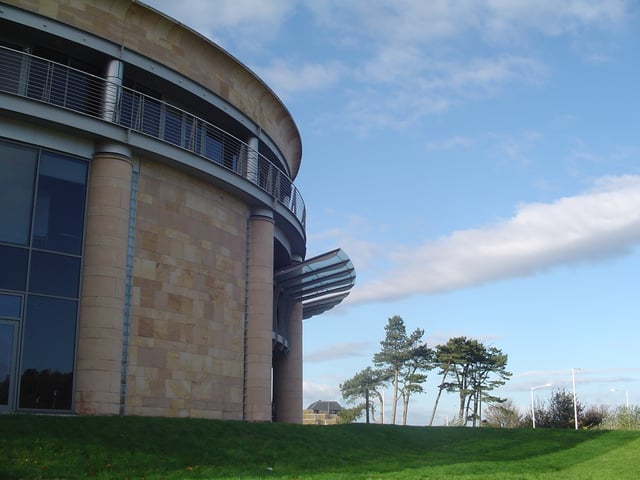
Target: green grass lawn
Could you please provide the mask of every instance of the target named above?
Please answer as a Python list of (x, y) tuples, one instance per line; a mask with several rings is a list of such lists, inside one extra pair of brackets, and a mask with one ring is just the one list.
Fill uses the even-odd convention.
[(620, 431), (530, 430), (406, 427), (356, 424), (329, 427), (213, 421), (209, 420), (132, 417), (89, 417), (30, 415), (1, 415), (0, 420), (0, 479), (212, 479), (323, 479), (332, 480), (363, 479), (635, 479), (640, 478), (640, 432)]

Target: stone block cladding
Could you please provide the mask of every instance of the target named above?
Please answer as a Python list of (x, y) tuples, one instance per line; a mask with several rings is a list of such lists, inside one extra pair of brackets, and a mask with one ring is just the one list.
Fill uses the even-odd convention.
[(102, 153), (94, 157), (91, 170), (91, 188), (88, 203), (84, 261), (83, 286), (78, 333), (78, 346), (76, 364), (76, 410), (81, 413), (94, 414), (118, 414), (119, 405), (122, 346), (122, 315), (125, 292), (127, 239), (132, 165), (128, 158)]
[(142, 159), (139, 178), (131, 314), (131, 326), (126, 403), (125, 410), (128, 415), (186, 416), (242, 420), (245, 275), (246, 263), (247, 207), (226, 193), (199, 179), (167, 166)]

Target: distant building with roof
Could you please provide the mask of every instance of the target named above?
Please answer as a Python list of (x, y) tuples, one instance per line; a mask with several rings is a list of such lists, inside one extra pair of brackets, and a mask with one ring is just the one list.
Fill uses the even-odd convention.
[(325, 401), (319, 400), (309, 405), (303, 412), (303, 424), (324, 425), (332, 425), (338, 423), (338, 414), (343, 408), (337, 401)]
[(355, 282), (355, 271), (347, 254), (338, 249), (307, 259), (305, 203), (294, 182), (301, 166), (303, 141), (288, 108), (258, 76), (215, 43), (145, 4), (132, 0), (0, 0), (0, 232), (0, 412), (46, 412), (166, 416), (302, 423), (302, 321), (341, 303)]

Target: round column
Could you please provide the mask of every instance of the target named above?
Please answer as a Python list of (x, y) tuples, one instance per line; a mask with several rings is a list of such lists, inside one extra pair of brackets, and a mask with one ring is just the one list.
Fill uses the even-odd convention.
[(98, 146), (91, 163), (86, 226), (76, 365), (75, 410), (82, 414), (119, 414), (121, 379), (123, 329), (129, 216), (132, 174), (132, 164), (129, 149), (120, 145), (110, 144)]
[(289, 321), (289, 351), (278, 356), (274, 366), (274, 382), (275, 418), (278, 422), (298, 424), (302, 423), (303, 400), (303, 331), (302, 322), (303, 306), (301, 302), (297, 302), (292, 305)]
[(272, 211), (260, 210), (253, 213), (249, 222), (249, 241), (247, 309), (245, 391), (245, 419), (249, 421), (272, 421), (271, 394), (273, 307), (273, 255), (274, 223)]

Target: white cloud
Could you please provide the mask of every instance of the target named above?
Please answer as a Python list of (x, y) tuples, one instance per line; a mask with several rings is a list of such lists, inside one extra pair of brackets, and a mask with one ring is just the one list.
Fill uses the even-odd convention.
[(349, 304), (388, 301), (418, 294), (428, 294), (455, 290), (510, 278), (529, 276), (557, 266), (595, 261), (628, 254), (640, 243), (640, 176), (602, 177), (595, 184), (594, 189), (582, 195), (562, 198), (550, 204), (535, 203), (520, 206), (512, 218), (499, 223), (481, 228), (457, 231), (445, 238), (427, 242), (415, 248), (407, 247), (391, 251), (385, 260), (395, 265), (378, 279), (356, 286), (345, 302)]
[(307, 381), (303, 381), (303, 395), (304, 409), (312, 403), (319, 400), (329, 401), (341, 399), (340, 391), (337, 383), (331, 384), (332, 385)]
[[(546, 388), (550, 391), (564, 388), (567, 389), (572, 387), (571, 369), (563, 369), (559, 370), (544, 370), (530, 371), (514, 374), (509, 383), (508, 383), (500, 389), (505, 392), (530, 392), (531, 386), (538, 385), (552, 384)], [(615, 385), (633, 383), (637, 381), (635, 375), (640, 372), (640, 368), (630, 367), (622, 367), (618, 368), (609, 368), (585, 370), (576, 371), (576, 380), (581, 386), (588, 385)]]
[(352, 35), (355, 29), (368, 36), (368, 41), (382, 44), (413, 45), (420, 44), (425, 45), (457, 38), (465, 32), (473, 31), (481, 36), (486, 35), (494, 39), (500, 38), (509, 42), (514, 34), (536, 31), (546, 35), (574, 34), (587, 27), (616, 28), (629, 18), (632, 2), (628, 0), (566, 0), (559, 2), (552, 0), (431, 0), (427, 2), (420, 0), (380, 0), (373, 2), (364, 0), (347, 2), (335, 0), (319, 2), (315, 1), (305, 2), (307, 6), (321, 23), (347, 35)]
[[(308, 244), (313, 245), (317, 252), (330, 251), (338, 246), (358, 265), (358, 269), (376, 270), (382, 266), (381, 257), (386, 247), (374, 241), (368, 240), (372, 237), (377, 238), (388, 226), (382, 223), (377, 223), (373, 226), (367, 222), (365, 218), (357, 215), (351, 215), (346, 219), (347, 225), (342, 228), (334, 228), (320, 232), (308, 231)], [(342, 216), (330, 212), (333, 224), (338, 224), (344, 220)], [(316, 222), (307, 220), (311, 226)]]
[(518, 165), (525, 166), (531, 164), (530, 153), (536, 144), (543, 138), (543, 134), (537, 131), (529, 130), (513, 136), (497, 136), (498, 142), (495, 148), (497, 150), (496, 155), (500, 158), (502, 162), (514, 163)]
[(490, 89), (494, 86), (509, 82), (529, 82), (536, 81), (544, 75), (545, 67), (535, 59), (510, 55), (505, 55), (495, 58), (480, 58), (452, 65), (443, 80), (448, 84), (453, 86), (460, 90), (466, 90), (472, 88)]
[(345, 107), (347, 118), (343, 118), (343, 125), (366, 133), (370, 129), (401, 129), (426, 116), (447, 111), (453, 106), (472, 100), (480, 100), (491, 97), (509, 85), (529, 85), (540, 82), (546, 76), (546, 68), (542, 63), (532, 58), (508, 55), (460, 60), (443, 60), (429, 57), (410, 52), (395, 54), (391, 47), (380, 51), (378, 56), (368, 61), (357, 75), (356, 81), (363, 87), (346, 92), (348, 100)]
[(544, 77), (545, 67), (535, 59), (512, 55), (502, 55), (495, 57), (482, 57), (458, 59), (441, 59), (429, 55), (424, 51), (408, 51), (390, 47), (385, 47), (364, 66), (360, 81), (370, 84), (394, 84), (411, 89), (418, 88), (416, 97), (422, 92), (440, 90), (452, 90), (461, 94), (471, 88), (486, 90), (505, 83), (514, 81), (530, 83)]
[(347, 358), (360, 357), (364, 355), (367, 355), (371, 348), (371, 344), (367, 342), (350, 342), (346, 343), (339, 343), (333, 344), (323, 349), (315, 351), (304, 356), (304, 363), (315, 363), (339, 360)]
[(455, 136), (451, 137), (434, 141), (431, 141), (426, 144), (426, 148), (430, 151), (450, 150), (460, 148), (466, 148), (470, 147), (473, 143), (472, 139), (468, 137), (460, 135)]
[(284, 21), (286, 17), (295, 6), (295, 0), (271, 0), (267, 2), (260, 0), (217, 0), (213, 3), (209, 0), (189, 0), (178, 2), (171, 0), (142, 0), (146, 3), (194, 28), (201, 28), (203, 32), (240, 27), (246, 27), (252, 24), (256, 29), (263, 28), (278, 28)]
[(600, 0), (570, 0), (559, 2), (552, 0), (528, 0), (514, 2), (510, 0), (489, 0), (487, 4), (486, 27), (490, 34), (496, 36), (511, 36), (522, 30), (536, 30), (548, 35), (555, 35), (574, 34), (589, 26), (599, 26), (603, 28), (610, 28), (619, 25), (627, 18), (630, 2), (626, 0), (611, 0), (604, 2)]
[[(179, 2), (164, 0), (145, 0), (150, 4), (183, 22), (233, 52), (261, 52), (265, 62), (252, 66), (283, 100), (301, 92), (333, 89), (332, 96), (343, 96), (344, 111), (322, 116), (329, 119), (335, 127), (367, 133), (372, 129), (405, 128), (425, 116), (443, 112), (460, 103), (488, 97), (511, 85), (527, 85), (545, 78), (545, 66), (530, 53), (516, 54), (511, 38), (513, 34), (525, 37), (532, 32), (547, 35), (568, 35), (595, 27), (612, 28), (623, 24), (630, 16), (629, 0), (568, 0), (560, 3), (548, 0), (524, 0), (516, 2), (508, 0), (413, 0), (345, 1), (276, 0), (265, 2), (261, 0), (186, 0)], [(501, 55), (468, 55), (470, 42), (481, 48), (488, 38), (493, 43), (499, 38), (505, 48)], [(290, 28), (297, 36), (288, 37), (288, 22), (296, 21), (303, 15), (311, 31), (301, 34), (297, 28)], [(284, 50), (271, 50), (276, 38), (288, 43), (286, 58), (282, 56)]]
[[(547, 79), (547, 66), (534, 55), (535, 48), (526, 48), (526, 54), (517, 53), (521, 42), (513, 42), (514, 35), (529, 42), (532, 35), (539, 34), (547, 36), (574, 35), (593, 28), (612, 28), (623, 24), (629, 17), (628, 2), (621, 0), (608, 3), (591, 0), (573, 0), (561, 3), (541, 0), (488, 0), (484, 2), (463, 0), (403, 1), (392, 0), (373, 2), (324, 2), (313, 11), (330, 28), (349, 38), (350, 52), (356, 52), (361, 56), (354, 64), (354, 79), (361, 87), (346, 91), (345, 112), (337, 126), (364, 133), (377, 129), (404, 129), (426, 116), (441, 113), (468, 101), (486, 99), (514, 85), (527, 87)], [(498, 42), (502, 47), (500, 54), (478, 54), (487, 43), (494, 44)], [(467, 48), (473, 42), (475, 48)]]
[(289, 63), (283, 60), (274, 60), (266, 67), (261, 67), (257, 66), (253, 68), (277, 94), (285, 98), (295, 93), (318, 90), (325, 90), (330, 88), (338, 82), (342, 73), (343, 68), (337, 63), (326, 64), (308, 63), (304, 63), (300, 65)]
[(279, 34), (281, 28), (296, 6), (296, 0), (271, 0), (267, 2), (260, 0), (217, 0), (213, 3), (209, 0), (142, 0), (147, 4), (172, 17), (207, 37), (226, 47), (229, 43), (234, 42), (249, 48), (252, 43), (260, 43), (266, 39), (272, 38)]

